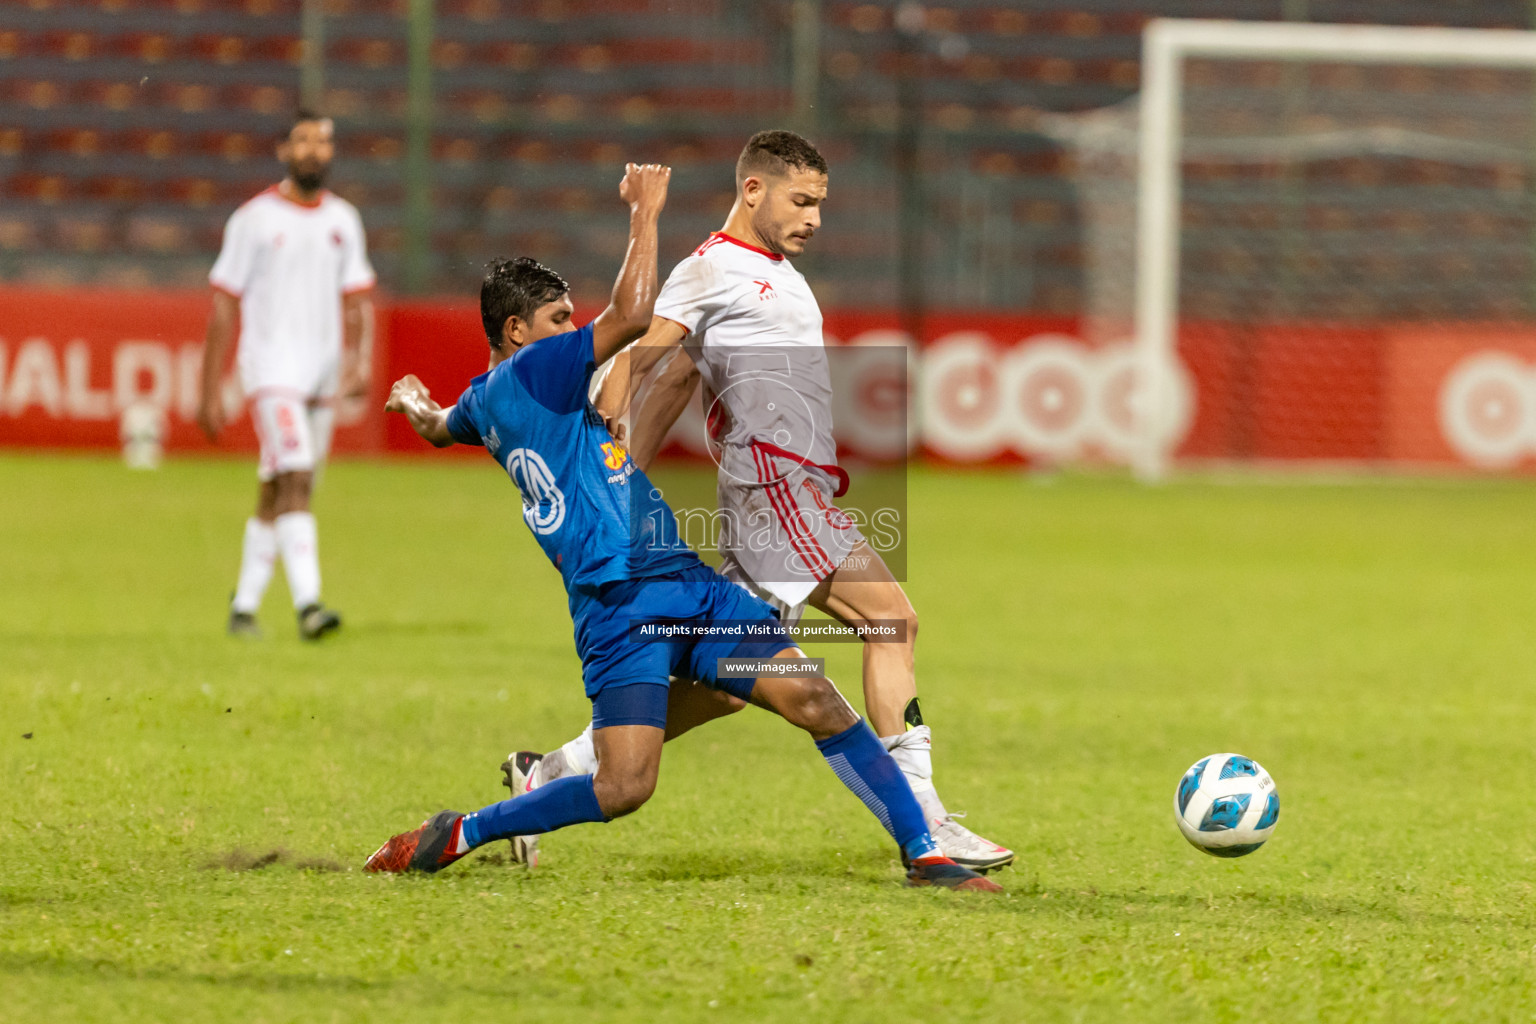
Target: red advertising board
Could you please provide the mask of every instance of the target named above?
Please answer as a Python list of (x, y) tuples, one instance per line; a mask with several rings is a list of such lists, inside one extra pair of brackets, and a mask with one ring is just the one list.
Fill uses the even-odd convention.
[[(165, 412), (165, 447), (174, 451), (256, 451), (256, 438), (236, 383), (227, 379), (225, 393), (228, 427), (216, 446), (208, 441), (194, 422), (199, 401), (203, 339), (212, 303), (207, 292), (158, 293), (0, 288), (0, 447), (113, 448), (119, 444), (119, 424), (124, 409), (145, 402)], [(382, 391), (375, 400), (347, 404), (338, 409), (335, 449), (346, 452), (378, 451), (382, 440)]]
[[(489, 350), (479, 316), (477, 300), (461, 302), (429, 301), (397, 301), (381, 314), (390, 342), (377, 364), (376, 376), (386, 385), (408, 374), (416, 375), (440, 404), (452, 404), (473, 377), (487, 370)], [(402, 416), (390, 415), (384, 417), (383, 446), (393, 453), (418, 454), (435, 450), (419, 438)], [(466, 455), (476, 454), (477, 448), (445, 448)]]
[(1385, 457), (1397, 461), (1448, 464), (1468, 464), (1485, 469), (1536, 469), (1536, 328), (1493, 324), (1429, 330), (1417, 325), (1383, 328), (1383, 388), (1386, 408)]
[[(1505, 470), (1536, 469), (1536, 328), (1501, 325), (1279, 325), (1183, 324), (1178, 359), (1164, 403), (1166, 441), (1183, 458), (1380, 461)], [(1087, 345), (1072, 318), (934, 313), (914, 346), (891, 312), (832, 310), (825, 317), (826, 340), (833, 349), (840, 445), (847, 457), (877, 462), (912, 453), (949, 463), (1125, 462), (1137, 446), (1137, 362), (1129, 344)], [(157, 293), (0, 288), (0, 447), (113, 448), (119, 444), (119, 421), (125, 408), (146, 403), (165, 412), (167, 448), (175, 452), (255, 451), (255, 438), (236, 383), (225, 380), (229, 429), (214, 447), (195, 426), (203, 337), (211, 304), (206, 292)], [(380, 302), (372, 397), (339, 410), (336, 449), (345, 452), (429, 452), (402, 419), (381, 413), (389, 382), (416, 373), (445, 405), (486, 365), (488, 353), (473, 296), (462, 301)], [(702, 457), (706, 450), (702, 409), (693, 402), (669, 437), (668, 454)], [(906, 353), (907, 373), (889, 359), (862, 358), (876, 351)]]

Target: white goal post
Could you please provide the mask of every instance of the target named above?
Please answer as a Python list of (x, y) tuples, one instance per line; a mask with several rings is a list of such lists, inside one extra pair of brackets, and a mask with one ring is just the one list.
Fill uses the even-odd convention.
[(1187, 58), (1326, 62), (1536, 70), (1536, 31), (1158, 19), (1149, 22), (1144, 34), (1135, 217), (1134, 339), (1140, 376), (1136, 406), (1142, 443), (1134, 465), (1141, 478), (1155, 481), (1165, 476), (1173, 453), (1160, 426), (1170, 414), (1171, 374), (1176, 372), (1180, 285), (1181, 135), (1184, 69)]

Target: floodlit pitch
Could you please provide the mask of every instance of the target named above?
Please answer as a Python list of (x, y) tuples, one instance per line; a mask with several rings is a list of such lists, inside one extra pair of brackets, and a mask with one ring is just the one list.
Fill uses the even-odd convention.
[[(867, 1020), (909, 1017), (1030, 1020), (1513, 1020), (1533, 1012), (1530, 857), (1536, 817), (1517, 784), (1532, 768), (1536, 552), (1531, 483), (1359, 481), (1337, 486), (1254, 478), (1187, 481), (1150, 491), (1114, 478), (920, 472), (912, 480), (911, 589), (926, 616), (918, 648), (929, 702), (954, 733), (936, 752), (960, 808), (983, 805), (1019, 854), (1002, 900), (970, 901), (894, 887), (895, 850), (811, 750), (786, 760), (779, 723), (739, 716), (677, 742), (647, 814), (547, 840), (537, 871), (512, 870), (493, 849), (436, 878), (377, 878), (357, 869), (381, 832), (449, 797), (489, 801), (502, 793), (497, 765), (514, 742), (558, 742), (584, 708), (557, 578), (532, 547), (507, 536), (506, 484), (477, 466), (335, 464), (318, 501), (328, 523), (328, 584), (353, 617), (334, 645), (316, 649), (284, 634), (257, 645), (229, 641), (217, 612), (231, 557), (223, 524), (249, 500), (245, 462), (170, 462), (157, 475), (133, 474), (111, 460), (0, 458), (0, 509), (0, 772), (7, 779), (0, 884), (0, 1017), (89, 1020), (368, 1020), (413, 1018)], [(1284, 824), (1259, 855), (1223, 862), (1192, 849), (1168, 822), (1171, 789), (1189, 764), (1215, 750), (1241, 750), (1285, 786)], [(857, 644), (813, 646), (834, 678), (855, 678)]]

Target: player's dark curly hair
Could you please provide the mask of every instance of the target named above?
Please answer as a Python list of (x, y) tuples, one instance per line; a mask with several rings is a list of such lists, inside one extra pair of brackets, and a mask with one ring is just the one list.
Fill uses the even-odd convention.
[(791, 168), (827, 173), (828, 165), (814, 145), (798, 134), (784, 130), (765, 130), (757, 133), (750, 138), (739, 157), (736, 166), (736, 178), (738, 183), (753, 175), (767, 175), (782, 176)]
[(489, 262), (482, 282), (480, 301), (482, 324), (488, 340), (493, 347), (500, 346), (502, 327), (509, 317), (515, 316), (528, 323), (538, 309), (549, 302), (558, 300), (570, 291), (566, 281), (553, 270), (528, 257), (496, 258)]

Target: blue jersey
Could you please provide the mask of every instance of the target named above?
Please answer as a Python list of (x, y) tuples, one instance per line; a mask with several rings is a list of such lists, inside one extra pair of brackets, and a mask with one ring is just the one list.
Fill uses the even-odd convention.
[(481, 445), (504, 467), (522, 494), (524, 520), (561, 575), (568, 593), (589, 592), (605, 583), (659, 576), (702, 564), (695, 553), (681, 541), (671, 509), (610, 433), (586, 396), (595, 365), (592, 324), (578, 330), (527, 344), (488, 373), (475, 377), (447, 418), (447, 429), (458, 443)]

